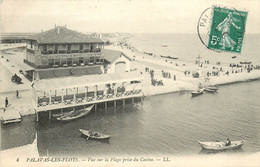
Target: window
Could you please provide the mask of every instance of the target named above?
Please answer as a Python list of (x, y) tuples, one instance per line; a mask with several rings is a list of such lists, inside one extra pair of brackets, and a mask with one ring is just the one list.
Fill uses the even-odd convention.
[(30, 48), (32, 49), (33, 48), (32, 43), (32, 41), (30, 41)]
[(82, 51), (83, 49), (83, 44), (80, 44), (80, 49), (78, 49)]
[(55, 59), (55, 65), (61, 66), (60, 65), (60, 59)]
[(47, 45), (43, 45), (43, 51), (47, 51)]
[(70, 52), (71, 48), (71, 44), (68, 44), (68, 49)]
[(90, 47), (90, 52), (93, 52), (93, 49), (94, 47), (92, 43)]
[(48, 61), (49, 65), (52, 65), (50, 66), (54, 65), (54, 59), (49, 59)]
[(72, 58), (68, 58), (67, 60), (67, 64), (70, 65), (72, 65)]
[(54, 48), (55, 51), (54, 52), (56, 55), (58, 52), (58, 45), (55, 45)]
[(84, 57), (80, 57), (79, 60), (80, 65), (82, 63), (84, 63), (83, 58)]

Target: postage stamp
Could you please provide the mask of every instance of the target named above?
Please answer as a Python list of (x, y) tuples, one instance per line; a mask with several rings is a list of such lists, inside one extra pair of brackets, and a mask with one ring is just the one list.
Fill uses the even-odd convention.
[(208, 48), (215, 50), (227, 51), (237, 53), (241, 53), (243, 41), (245, 30), (245, 28), (247, 17), (248, 12), (244, 11), (239, 11), (235, 9), (230, 9), (213, 6), (213, 15), (212, 17), (210, 30), (208, 42)]

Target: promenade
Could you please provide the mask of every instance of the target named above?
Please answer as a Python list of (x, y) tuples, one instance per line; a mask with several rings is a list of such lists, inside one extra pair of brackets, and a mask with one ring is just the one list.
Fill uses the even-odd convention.
[[(137, 70), (142, 74), (144, 79), (143, 94), (147, 96), (169, 93), (187, 91), (193, 91), (197, 89), (199, 84), (205, 85), (209, 84), (216, 85), (230, 84), (238, 82), (243, 82), (260, 78), (260, 70), (254, 69), (248, 73), (244, 67), (234, 69), (228, 66), (216, 65), (215, 62), (212, 64), (205, 64), (201, 67), (194, 63), (178, 61), (179, 60), (173, 60), (162, 58), (157, 55), (153, 56), (143, 53), (132, 47), (131, 48), (118, 45), (105, 46), (107, 49), (118, 50), (123, 52), (134, 61), (131, 62), (131, 70)], [(35, 111), (33, 110), (31, 82), (25, 78), (22, 74), (19, 74), (19, 70), (24, 70), (30, 68), (28, 65), (23, 62), (25, 54), (22, 49), (9, 49), (10, 46), (6, 46), (8, 50), (1, 48), (3, 52), (0, 55), (4, 57), (0, 59), (1, 82), (0, 80), (0, 113), (2, 113), (4, 108), (5, 98), (8, 97), (9, 105), (6, 109), (6, 112), (14, 110), (18, 110), (23, 115), (35, 114)], [(11, 78), (16, 72), (22, 79), (23, 84), (16, 84), (11, 81)], [(163, 83), (163, 85), (152, 85), (151, 78), (151, 71), (153, 71), (153, 79), (159, 82), (159, 81)], [(199, 72), (200, 76), (199, 78), (192, 77), (193, 70)], [(212, 73), (217, 70), (219, 75), (213, 76), (214, 75), (208, 76), (206, 73), (210, 71)], [(18, 99), (15, 93), (17, 89), (20, 93)], [(237, 73), (231, 73), (235, 70), (241, 71)], [(164, 73), (168, 73), (167, 77), (163, 76)], [(230, 71), (228, 76), (225, 71)], [(19, 48), (22, 44), (15, 46)], [(220, 72), (219, 70), (221, 66), (222, 70)], [(5, 61), (9, 58), (9, 62)], [(189, 70), (189, 74), (185, 73)]]
[[(145, 96), (182, 91), (193, 91), (197, 89), (200, 82), (203, 86), (210, 85), (221, 85), (230, 84), (238, 82), (244, 82), (252, 80), (260, 79), (260, 70), (253, 68), (249, 73), (243, 64), (242, 67), (231, 67), (225, 64), (218, 64), (218, 62), (204, 63), (207, 60), (199, 60), (202, 62), (202, 66), (198, 66), (198, 64), (195, 64), (196, 59), (194, 57), (194, 63), (175, 60), (163, 58), (158, 55), (149, 55), (141, 52), (123, 40), (125, 45), (120, 44), (121, 41), (112, 45), (106, 47), (109, 49), (118, 50), (123, 52), (134, 60), (131, 64), (131, 69), (136, 69), (143, 73), (145, 82), (144, 91)], [(155, 71), (155, 79), (163, 81), (164, 86), (155, 86), (151, 85), (151, 81), (150, 74), (144, 71), (146, 67)], [(166, 78), (162, 76), (162, 71), (170, 73), (171, 78)], [(197, 71), (199, 74), (199, 78), (193, 78), (191, 73)], [(253, 66), (260, 65), (252, 62)], [(172, 77), (175, 75), (176, 76), (176, 80)], [(188, 71), (190, 72), (190, 74), (185, 73)]]

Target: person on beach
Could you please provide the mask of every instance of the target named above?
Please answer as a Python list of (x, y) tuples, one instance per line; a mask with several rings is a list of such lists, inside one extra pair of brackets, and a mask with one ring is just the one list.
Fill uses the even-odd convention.
[(174, 81), (176, 81), (176, 75), (174, 73)]
[(8, 98), (6, 96), (5, 103), (5, 107), (9, 106), (8, 105)]
[(16, 95), (17, 99), (19, 95), (19, 91), (17, 90), (16, 90)]

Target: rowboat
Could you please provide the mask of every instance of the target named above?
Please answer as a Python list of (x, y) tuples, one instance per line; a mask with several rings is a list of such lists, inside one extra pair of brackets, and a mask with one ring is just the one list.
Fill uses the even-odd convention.
[(243, 61), (245, 62), (240, 62), (240, 64), (251, 64), (251, 62)]
[(203, 94), (203, 89), (199, 89), (199, 90), (192, 92), (191, 93), (192, 97), (193, 97)]
[(203, 89), (208, 92), (212, 93), (216, 92), (216, 90), (208, 88)]
[(173, 59), (177, 60), (178, 58), (179, 57), (166, 56), (159, 55), (161, 56), (159, 57), (166, 58)]
[(209, 89), (217, 91), (218, 89), (218, 87), (213, 85), (205, 87), (208, 89)]
[(71, 111), (69, 112), (61, 113), (57, 114), (53, 114), (52, 117), (57, 117), (55, 118), (60, 117), (70, 115), (75, 111)]
[(227, 147), (225, 142), (218, 141), (216, 142), (203, 142), (197, 141), (200, 145), (203, 148), (201, 149), (211, 150), (220, 151), (227, 150), (238, 149), (242, 147), (244, 145), (245, 141), (241, 140), (243, 141), (231, 141), (231, 145), (228, 146)]
[(85, 116), (90, 113), (94, 105), (92, 105), (88, 107), (87, 108), (71, 112), (68, 113), (59, 117), (57, 117), (57, 120), (60, 121), (68, 121), (80, 118), (81, 117)]
[(108, 135), (102, 134), (98, 132), (94, 132), (81, 129), (78, 130), (84, 135), (88, 137), (87, 140), (89, 138), (102, 140), (107, 139), (111, 138), (110, 137), (110, 135)]
[(205, 91), (210, 92), (212, 93), (217, 91), (218, 90), (217, 86), (208, 86), (204, 88)]

